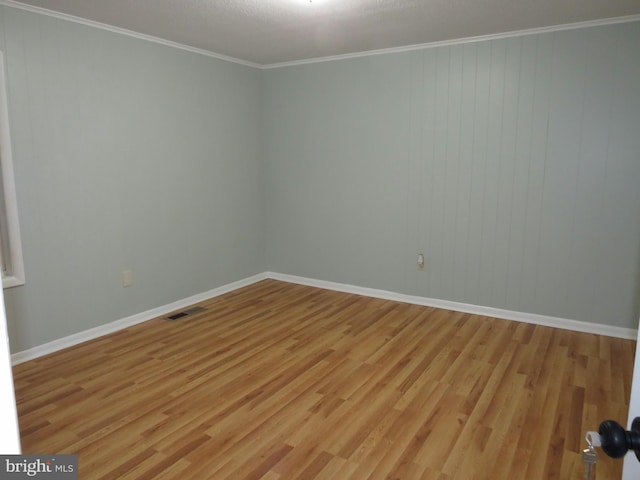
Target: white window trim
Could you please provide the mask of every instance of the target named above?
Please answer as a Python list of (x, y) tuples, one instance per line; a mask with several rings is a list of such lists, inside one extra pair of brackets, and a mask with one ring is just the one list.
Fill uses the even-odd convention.
[(7, 274), (3, 273), (2, 278), (3, 288), (15, 287), (25, 283), (24, 267), (20, 235), (12, 154), (10, 136), (6, 82), (3, 52), (0, 52), (0, 164), (3, 187), (5, 213), (7, 222), (8, 238), (2, 238), (2, 241), (8, 241), (10, 256), (9, 262), (12, 270)]

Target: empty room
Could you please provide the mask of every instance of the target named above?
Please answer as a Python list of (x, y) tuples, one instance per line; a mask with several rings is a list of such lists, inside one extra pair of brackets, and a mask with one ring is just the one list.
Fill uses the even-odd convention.
[(0, 324), (0, 380), (3, 432), (0, 441), (0, 478), (25, 478), (29, 464), (71, 479), (464, 479), (640, 479), (640, 365), (636, 359), (640, 302), (640, 4), (635, 0), (458, 0), (164, 0), (158, 1), (0, 0), (0, 235), (5, 315)]

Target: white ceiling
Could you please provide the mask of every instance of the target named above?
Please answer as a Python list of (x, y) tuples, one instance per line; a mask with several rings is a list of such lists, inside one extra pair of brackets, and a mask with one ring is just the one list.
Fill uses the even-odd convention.
[[(152, 36), (260, 65), (269, 65), (317, 58), (496, 34), (640, 14), (640, 0), (298, 0), (20, 0), (21, 4), (34, 6)], [(3, 4), (16, 4), (10, 0), (4, 0)]]

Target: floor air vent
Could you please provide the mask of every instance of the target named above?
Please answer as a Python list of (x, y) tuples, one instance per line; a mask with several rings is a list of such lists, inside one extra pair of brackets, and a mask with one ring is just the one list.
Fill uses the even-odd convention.
[(198, 307), (193, 307), (183, 311), (171, 315), (166, 318), (170, 320), (175, 320), (191, 315), (195, 314), (200, 313), (207, 310), (203, 307), (197, 306)]

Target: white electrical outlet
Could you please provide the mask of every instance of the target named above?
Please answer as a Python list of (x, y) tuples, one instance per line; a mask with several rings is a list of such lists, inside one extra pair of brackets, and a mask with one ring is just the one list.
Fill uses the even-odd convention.
[(424, 269), (425, 267), (425, 259), (423, 254), (421, 253), (419, 253), (417, 257), (417, 265), (419, 269)]
[(122, 283), (123, 287), (128, 287), (132, 285), (133, 281), (133, 274), (131, 270), (124, 270), (122, 273)]

